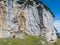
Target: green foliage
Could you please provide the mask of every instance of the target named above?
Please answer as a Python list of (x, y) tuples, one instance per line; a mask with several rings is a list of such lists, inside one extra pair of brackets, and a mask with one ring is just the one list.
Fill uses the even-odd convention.
[(0, 45), (42, 45), (41, 42), (42, 41), (46, 42), (45, 43), (45, 45), (60, 45), (60, 39), (57, 39), (57, 42), (53, 43), (48, 42), (50, 43), (48, 43), (44, 38), (45, 37), (37, 36), (39, 37), (33, 36), (26, 36), (26, 39), (18, 39), (16, 38), (12, 39), (14, 38), (4, 39), (0, 39)]
[(60, 33), (56, 33), (57, 36), (60, 40)]
[(15, 39), (11, 38), (13, 39), (8, 38), (10, 39), (0, 39), (0, 44), (5, 45), (42, 45), (41, 42), (41, 40), (45, 41), (45, 45), (49, 45), (48, 44), (44, 38), (40, 36), (37, 37), (33, 36), (26, 36), (26, 39), (19, 39), (13, 38)]
[(57, 45), (60, 45), (60, 39), (57, 39)]

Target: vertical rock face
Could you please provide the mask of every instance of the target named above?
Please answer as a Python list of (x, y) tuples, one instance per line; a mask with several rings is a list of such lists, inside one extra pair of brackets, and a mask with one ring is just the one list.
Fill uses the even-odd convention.
[(2, 31), (5, 31), (7, 28), (7, 7), (6, 2), (2, 1), (0, 1), (0, 35), (1, 33), (0, 38), (2, 35)]
[[(44, 36), (47, 40), (48, 41), (53, 41), (51, 40), (56, 41), (56, 37), (57, 39), (56, 35), (56, 31), (55, 31), (53, 23), (54, 19), (53, 15), (50, 11), (48, 8), (48, 11), (45, 7), (44, 9), (45, 5), (44, 6), (41, 2), (39, 3), (38, 3), (34, 1), (26, 1), (12, 0), (7, 0), (9, 1), (4, 0), (2, 1), (0, 1), (0, 31), (1, 33), (0, 38), (4, 38), (16, 36), (14, 37), (19, 38), (25, 38), (23, 37), (27, 34), (28, 35), (32, 35), (36, 36), (40, 35)], [(6, 35), (7, 33), (7, 37)]]
[[(56, 32), (54, 28), (53, 22), (54, 23), (54, 18), (53, 18), (53, 15), (51, 15), (51, 13), (49, 11), (46, 11), (45, 9), (43, 9), (43, 18), (44, 20), (43, 21), (45, 28), (44, 30), (45, 30), (45, 32), (43, 31), (43, 33), (46, 33), (44, 35), (47, 35), (45, 36), (47, 40), (47, 41), (52, 41), (52, 40), (55, 40), (56, 41), (57, 37), (56, 37)], [(47, 38), (49, 38), (47, 39)], [(49, 40), (48, 39), (49, 39)]]

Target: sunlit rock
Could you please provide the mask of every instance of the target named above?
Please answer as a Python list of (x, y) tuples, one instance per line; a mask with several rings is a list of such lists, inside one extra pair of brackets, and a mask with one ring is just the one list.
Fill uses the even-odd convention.
[(22, 38), (20, 39), (25, 38), (26, 35), (30, 35), (37, 36), (42, 35), (44, 38), (45, 36), (45, 38), (48, 42), (53, 41), (51, 42), (55, 42), (57, 38), (55, 29), (53, 24), (54, 20), (54, 15), (53, 14), (48, 7), (41, 2), (31, 1), (33, 0), (27, 1), (29, 0), (24, 1), (14, 0), (4, 0), (0, 1), (0, 38)]

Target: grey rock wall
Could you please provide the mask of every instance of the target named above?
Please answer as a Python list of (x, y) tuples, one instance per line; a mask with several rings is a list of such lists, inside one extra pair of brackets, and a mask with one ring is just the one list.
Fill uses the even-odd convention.
[[(5, 0), (1, 1), (0, 2), (0, 30), (1, 28), (0, 33), (0, 38), (11, 38), (9, 37), (13, 38), (15, 36), (17, 38), (22, 38), (20, 39), (25, 38), (26, 35), (30, 35), (37, 36), (41, 35), (46, 38), (46, 39), (48, 42), (53, 40), (55, 42), (57, 38), (56, 35), (56, 31), (55, 31), (53, 23), (54, 19), (54, 18), (50, 11), (45, 9), (43, 4), (41, 3), (36, 4), (36, 2), (32, 1), (28, 2), (30, 1), (21, 2), (18, 0), (13, 0), (15, 1), (10, 0), (6, 1), (8, 0), (5, 1)], [(6, 35), (7, 33), (7, 37)]]

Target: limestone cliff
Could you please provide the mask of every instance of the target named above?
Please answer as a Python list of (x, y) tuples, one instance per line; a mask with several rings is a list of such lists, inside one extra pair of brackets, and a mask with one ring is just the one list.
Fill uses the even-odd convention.
[(56, 36), (56, 32), (54, 28), (53, 21), (54, 23), (54, 15), (53, 14), (48, 7), (41, 2), (36, 1), (38, 2), (35, 1), (37, 0), (1, 0), (0, 3), (0, 38), (6, 38), (15, 36), (17, 38), (24, 38), (26, 34), (27, 35), (31, 35), (36, 36), (41, 35), (46, 38), (47, 41), (52, 41), (53, 40), (55, 42), (57, 38)]

